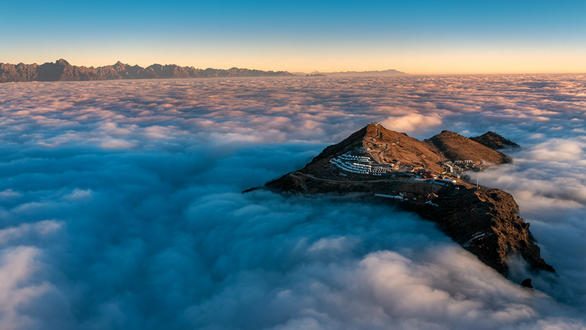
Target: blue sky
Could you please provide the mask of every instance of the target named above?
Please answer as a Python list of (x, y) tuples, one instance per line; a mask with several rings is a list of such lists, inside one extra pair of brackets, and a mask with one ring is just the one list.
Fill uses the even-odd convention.
[(488, 2), (466, 1), (344, 1), (246, 2), (226, 1), (206, 2), (173, 0), (169, 1), (111, 1), (89, 2), (59, 1), (10, 1), (2, 3), (4, 14), (0, 24), (0, 42), (5, 47), (0, 54), (0, 62), (41, 62), (63, 57), (75, 64), (102, 65), (118, 60), (145, 65), (155, 62), (210, 67), (246, 66), (264, 69), (283, 69), (292, 71), (378, 69), (395, 68), (411, 72), (586, 72), (586, 1), (492, 1)]

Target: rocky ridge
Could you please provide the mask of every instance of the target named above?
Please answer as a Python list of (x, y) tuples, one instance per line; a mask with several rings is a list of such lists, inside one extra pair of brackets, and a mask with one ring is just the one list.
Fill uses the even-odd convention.
[(469, 138), (475, 141), (488, 147), (494, 149), (502, 149), (510, 147), (513, 148), (519, 148), (520, 146), (516, 143), (510, 140), (505, 138), (494, 132), (488, 131), (482, 135)]
[(130, 65), (118, 62), (113, 65), (97, 67), (73, 66), (63, 59), (60, 59), (53, 63), (49, 62), (40, 65), (36, 64), (15, 64), (0, 63), (0, 82), (56, 81), (79, 81), (102, 80), (133, 79), (181, 78), (220, 77), (241, 77), (264, 76), (288, 76), (292, 74), (284, 71), (264, 71), (238, 68), (222, 69), (200, 69), (193, 67), (185, 67), (174, 65), (166, 65), (154, 64), (145, 68), (137, 65)]

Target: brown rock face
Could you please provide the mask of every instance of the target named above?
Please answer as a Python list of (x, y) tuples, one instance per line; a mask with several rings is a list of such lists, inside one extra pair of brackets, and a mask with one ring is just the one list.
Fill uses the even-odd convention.
[(378, 124), (369, 124), (351, 135), (340, 143), (329, 146), (310, 162), (302, 171), (309, 171), (326, 172), (321, 174), (326, 175), (330, 172), (326, 165), (331, 158), (352, 150), (358, 150), (372, 158), (376, 163), (385, 164), (393, 164), (405, 167), (422, 167), (434, 172), (441, 173), (443, 169), (440, 163), (448, 161), (470, 160), (480, 168), (493, 164), (500, 164), (512, 161), (509, 157), (495, 150), (491, 149), (472, 140), (453, 132), (445, 131), (425, 141), (420, 141), (405, 134), (389, 130)]
[(518, 206), (511, 195), (501, 190), (485, 188), (461, 188), (442, 191), (434, 201), (440, 207), (435, 207), (432, 211), (426, 210), (415, 210), (419, 215), (438, 223), (440, 228), (453, 239), (475, 255), (483, 262), (505, 275), (509, 272), (506, 262), (508, 256), (515, 254), (521, 255), (533, 270), (555, 271), (540, 256), (540, 250), (529, 230), (529, 225), (518, 214)]
[(518, 148), (519, 146), (518, 144), (501, 136), (495, 132), (490, 131), (478, 136), (469, 138), (475, 141), (488, 147), (495, 150), (510, 147), (514, 148)]
[(497, 151), (475, 141), (453, 132), (447, 131), (443, 131), (439, 134), (425, 141), (436, 147), (447, 158), (451, 160), (462, 159), (460, 160), (468, 159), (478, 161), (483, 161), (492, 164), (500, 164), (512, 161), (509, 157)]
[[(481, 165), (502, 163), (510, 161), (507, 156), (458, 134), (446, 131), (423, 142), (401, 133), (390, 131), (378, 124), (370, 124), (339, 143), (328, 147), (302, 169), (287, 174), (266, 184), (267, 189), (288, 193), (319, 194), (329, 193), (367, 200), (392, 204), (400, 208), (414, 212), (426, 219), (436, 222), (441, 230), (486, 264), (503, 274), (508, 275), (507, 258), (513, 255), (519, 255), (524, 258), (533, 270), (555, 271), (540, 256), (540, 250), (529, 230), (529, 224), (518, 216), (518, 206), (511, 195), (501, 190), (475, 186), (447, 175), (443, 167), (446, 161), (467, 160)], [(379, 167), (386, 170), (382, 174), (376, 171)], [(426, 178), (415, 173), (426, 173)]]
[(380, 162), (395, 163), (399, 162), (405, 166), (424, 166), (440, 170), (439, 162), (448, 159), (432, 148), (427, 143), (420, 141), (405, 134), (389, 130), (380, 125), (370, 124), (365, 127), (355, 132), (351, 136), (339, 143), (328, 147), (318, 156), (311, 162), (327, 159), (353, 149), (362, 148), (367, 152), (375, 159)]
[(41, 65), (33, 64), (28, 65), (21, 63), (17, 65), (0, 63), (0, 82), (50, 81), (77, 81), (100, 80), (131, 79), (178, 78), (221, 77), (254, 76), (287, 76), (292, 74), (282, 71), (265, 71), (235, 68), (226, 70), (209, 68), (204, 70), (191, 67), (183, 67), (175, 65), (166, 65), (154, 64), (148, 67), (144, 68), (137, 65), (132, 66), (118, 62), (113, 65), (94, 68), (95, 67), (73, 66), (63, 59), (60, 59), (53, 63), (45, 63)]

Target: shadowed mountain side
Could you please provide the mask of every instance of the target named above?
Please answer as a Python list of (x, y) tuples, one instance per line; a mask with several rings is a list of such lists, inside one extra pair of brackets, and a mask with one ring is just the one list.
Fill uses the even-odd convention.
[(478, 136), (469, 138), (492, 149), (501, 149), (509, 147), (517, 148), (520, 147), (518, 144), (497, 134), (497, 133), (490, 131)]
[(290, 76), (290, 73), (283, 71), (264, 71), (238, 68), (222, 69), (200, 69), (193, 67), (185, 67), (174, 65), (166, 65), (154, 64), (145, 68), (137, 65), (133, 66), (119, 62), (113, 65), (108, 66), (96, 67), (73, 66), (63, 59), (59, 59), (54, 63), (45, 63), (40, 65), (34, 64), (26, 64), (20, 63), (16, 65), (12, 64), (0, 63), (0, 82), (54, 81), (78, 81), (101, 80), (134, 79), (180, 78), (223, 77), (281, 76)]

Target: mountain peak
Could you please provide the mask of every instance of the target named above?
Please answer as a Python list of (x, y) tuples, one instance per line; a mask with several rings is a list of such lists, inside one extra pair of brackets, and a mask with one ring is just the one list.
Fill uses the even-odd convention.
[(136, 65), (131, 66), (118, 60), (114, 65), (96, 67), (74, 66), (62, 58), (52, 62), (44, 63), (40, 65), (34, 64), (22, 64), (15, 65), (7, 63), (1, 63), (0, 68), (0, 83), (6, 82), (43, 81), (76, 81), (99, 80), (134, 79), (182, 78), (226, 77), (279, 76), (291, 76), (290, 73), (283, 71), (265, 71), (249, 69), (232, 69), (230, 70), (209, 68), (205, 70), (198, 69), (192, 66), (188, 67), (177, 66), (173, 64), (167, 65), (154, 64), (146, 68)]
[(438, 136), (463, 136), (455, 132), (447, 130), (442, 130)]
[(370, 158), (375, 163), (384, 165), (393, 164), (414, 168), (425, 168), (437, 172), (442, 172), (442, 163), (448, 161), (465, 160), (470, 161), (480, 167), (490, 164), (499, 164), (509, 162), (511, 158), (499, 152), (452, 131), (445, 130), (429, 139), (422, 141), (403, 133), (387, 129), (380, 123), (372, 122), (353, 133), (341, 142), (328, 147), (308, 165), (317, 164), (327, 163), (331, 158), (347, 153)]
[(518, 148), (519, 146), (518, 144), (492, 131), (488, 131), (482, 135), (474, 137), (471, 137), (471, 139), (479, 143), (492, 149), (502, 149), (507, 147)]
[(480, 162), (496, 164), (506, 163), (512, 161), (509, 157), (497, 151), (459, 134), (445, 130), (425, 141), (437, 148), (448, 160), (471, 160), (476, 162)]

